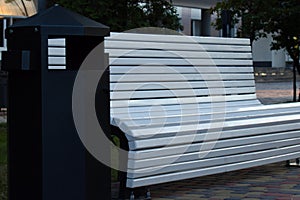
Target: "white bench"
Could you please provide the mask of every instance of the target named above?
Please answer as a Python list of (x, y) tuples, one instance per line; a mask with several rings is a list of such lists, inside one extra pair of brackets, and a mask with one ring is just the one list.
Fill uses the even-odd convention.
[(160, 35), (147, 35), (122, 33), (113, 35), (105, 40), (105, 48), (110, 60), (111, 106), (111, 123), (121, 129), (128, 139), (129, 150), (128, 161), (127, 188), (133, 188), (184, 179), (247, 168), (296, 158), (300, 157), (300, 122), (300, 103), (271, 105), (262, 105), (256, 97), (250, 41), (246, 39), (212, 38)]
[[(105, 52), (109, 53), (111, 102), (111, 124), (122, 131), (128, 145), (128, 165), (126, 181), (126, 187), (134, 188), (236, 170), (282, 161), (293, 159), (300, 157), (300, 103), (268, 105), (262, 105), (256, 97), (250, 43), (248, 39), (191, 37), (183, 36), (116, 33), (105, 39)], [(65, 51), (63, 41), (55, 40), (49, 40), (49, 68), (62, 68), (65, 64)]]

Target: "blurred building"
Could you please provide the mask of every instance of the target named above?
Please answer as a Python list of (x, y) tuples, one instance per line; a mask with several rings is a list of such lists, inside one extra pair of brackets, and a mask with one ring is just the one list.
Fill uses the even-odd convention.
[[(227, 26), (225, 21), (223, 30), (216, 30), (211, 24), (216, 18), (216, 16), (210, 13), (210, 8), (214, 6), (216, 3), (222, 0), (173, 0), (173, 4), (177, 7), (177, 11), (184, 29), (182, 32), (187, 35), (200, 36), (230, 37), (237, 37), (238, 26), (233, 27)], [(36, 2), (45, 3), (45, 0), (23, 0), (26, 10), (25, 10), (21, 0), (9, 0), (10, 3), (5, 3), (9, 1), (7, 0), (0, 0), (0, 62), (1, 60), (1, 51), (6, 50), (6, 42), (4, 36), (4, 31), (6, 27), (18, 20), (34, 14), (37, 12)], [(253, 54), (254, 66), (261, 67), (285, 67), (290, 60), (285, 51), (270, 51), (270, 45), (273, 39), (270, 37), (266, 38), (263, 38), (253, 43)]]
[[(200, 36), (230, 37), (237, 37), (237, 33), (239, 26), (231, 27), (227, 24), (228, 22), (223, 23), (223, 30), (216, 30), (211, 24), (216, 18), (216, 16), (210, 13), (210, 8), (214, 6), (218, 2), (223, 1), (221, 0), (173, 0), (173, 4), (177, 7), (177, 11), (184, 29), (182, 32), (187, 35)], [(254, 42), (252, 46), (253, 59), (255, 67), (266, 67), (281, 68), (285, 68), (291, 60), (287, 55), (287, 54), (284, 50), (274, 51), (270, 51), (270, 46), (272, 41), (272, 37), (270, 36), (266, 38), (262, 38)], [(226, 15), (224, 20), (226, 22)]]
[[(35, 14), (37, 12), (35, 2), (34, 0), (30, 1), (26, 0), (0, 0), (0, 70), (1, 68), (1, 62), (2, 58), (1, 53), (2, 51), (6, 51), (7, 47), (7, 45), (5, 37), (5, 29), (10, 25), (11, 25), (17, 21), (25, 18)], [(0, 71), (0, 111), (2, 111), (2, 109), (7, 107), (7, 76), (6, 72)]]
[[(11, 25), (12, 24), (18, 20), (25, 18), (34, 14), (38, 11), (36, 9), (35, 1), (21, 0), (0, 0), (0, 52), (6, 50), (6, 42), (4, 32), (7, 26)], [(0, 54), (0, 61), (1, 59), (1, 52)]]

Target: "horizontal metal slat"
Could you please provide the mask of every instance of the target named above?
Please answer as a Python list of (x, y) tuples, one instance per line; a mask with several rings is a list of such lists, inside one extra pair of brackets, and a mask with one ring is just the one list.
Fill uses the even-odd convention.
[(290, 153), (283, 154), (279, 154), (275, 156), (268, 157), (268, 156), (255, 160), (253, 160), (242, 162), (219, 166), (201, 169), (192, 170), (183, 172), (179, 172), (175, 173), (149, 177), (137, 179), (127, 179), (127, 187), (132, 188), (162, 183), (185, 179), (208, 175), (231, 171), (247, 168), (252, 167), (278, 162), (287, 160), (297, 158), (300, 156), (299, 149), (298, 151)]
[(254, 94), (248, 94), (244, 95), (238, 95), (220, 96), (200, 97), (195, 97), (175, 98), (156, 99), (148, 100), (115, 100), (110, 102), (111, 107), (116, 108), (120, 107), (139, 106), (163, 105), (170, 105), (185, 104), (206, 103), (226, 102), (231, 101), (253, 100), (256, 100), (256, 95)]
[(116, 33), (112, 32), (110, 37), (106, 37), (105, 39), (107, 40), (130, 41), (142, 41), (157, 42), (161, 42), (182, 43), (193, 43), (197, 42), (198, 43), (219, 44), (229, 44), (236, 45), (234, 44), (243, 45), (250, 45), (250, 40), (245, 38), (233, 38), (211, 37), (206, 37), (200, 36), (202, 37), (194, 36), (188, 36), (179, 34), (177, 35), (154, 34), (129, 33)]

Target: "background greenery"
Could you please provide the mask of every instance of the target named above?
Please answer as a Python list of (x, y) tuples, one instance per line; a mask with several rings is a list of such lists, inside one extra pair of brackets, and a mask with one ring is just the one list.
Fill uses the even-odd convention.
[(48, 7), (49, 7), (55, 4), (58, 4), (99, 22), (104, 24), (110, 27), (111, 31), (115, 31), (119, 32), (129, 30), (134, 28), (149, 27), (157, 27), (166, 28), (174, 30), (184, 29), (183, 28), (179, 21), (179, 18), (176, 12), (176, 8), (172, 4), (172, 0), (100, 0), (54, 0), (48, 0)]
[[(226, 10), (230, 15), (232, 26), (238, 23), (242, 23), (239, 31), (241, 37), (249, 37), (252, 42), (262, 37), (266, 37), (268, 34), (272, 36), (273, 40), (270, 48), (273, 50), (285, 49), (293, 60), (293, 67), (294, 75), (293, 79), (294, 91), (294, 101), (296, 101), (296, 70), (300, 76), (299, 56), (300, 50), (299, 51), (300, 41), (300, 0), (251, 0), (253, 1), (245, 0), (224, 0), (221, 2), (217, 3), (215, 7), (212, 9), (212, 13), (217, 13), (218, 18), (214, 24), (217, 29), (222, 29), (222, 11)], [(300, 91), (299, 93), (299, 102), (300, 100)]]
[(7, 198), (7, 159), (7, 137), (6, 124), (0, 124), (0, 200), (6, 200)]

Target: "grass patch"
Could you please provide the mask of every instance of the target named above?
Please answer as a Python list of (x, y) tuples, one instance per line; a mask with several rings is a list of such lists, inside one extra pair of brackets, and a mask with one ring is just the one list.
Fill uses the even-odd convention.
[(2, 123), (1, 125), (0, 123), (0, 200), (7, 200), (7, 187), (8, 189), (7, 180), (7, 127), (6, 123)]
[[(118, 181), (118, 171), (114, 169), (111, 169), (111, 178), (112, 182), (114, 182)], [(112, 142), (118, 147), (120, 147), (120, 140), (117, 136), (113, 135), (112, 136)], [(118, 165), (119, 162), (118, 157), (116, 157), (112, 156), (111, 158), (111, 162), (115, 164), (116, 165)], [(119, 153), (115, 152), (114, 153), (114, 149), (112, 149), (112, 155), (115, 155)], [(118, 156), (120, 155), (116, 155)]]

